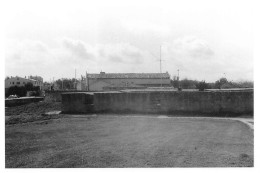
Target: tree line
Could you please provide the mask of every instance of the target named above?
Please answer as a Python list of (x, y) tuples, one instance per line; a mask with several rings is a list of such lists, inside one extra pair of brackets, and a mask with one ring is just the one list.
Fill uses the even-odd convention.
[(5, 97), (7, 97), (11, 95), (16, 95), (20, 97), (22, 97), (26, 96), (26, 95), (28, 91), (32, 91), (32, 96), (39, 96), (40, 94), (40, 87), (38, 86), (33, 86), (33, 84), (31, 83), (27, 83), (23, 86), (12, 86), (6, 90), (5, 95)]
[(79, 81), (78, 80), (74, 78), (70, 79), (66, 78), (64, 79), (60, 79), (56, 80), (57, 87), (59, 87), (56, 89), (63, 90), (68, 90), (75, 89), (75, 82)]
[[(174, 88), (191, 89), (198, 89), (202, 91), (202, 90), (207, 89), (219, 89), (238, 88), (253, 88), (253, 82), (248, 81), (244, 81), (238, 82), (229, 81), (225, 78), (221, 78), (218, 80), (212, 83), (210, 83), (203, 81), (193, 80), (185, 78), (186, 79), (178, 80), (177, 78), (173, 78), (175, 79), (171, 80), (171, 84)], [(66, 90), (75, 89), (75, 81), (77, 82), (78, 80), (74, 78), (70, 79), (64, 78), (66, 79), (60, 79), (56, 80), (56, 83), (59, 90)]]
[(229, 81), (225, 78), (221, 78), (218, 80), (212, 83), (208, 83), (204, 81), (191, 80), (186, 78), (178, 81), (177, 79), (171, 80), (171, 84), (174, 88), (191, 89), (198, 89), (202, 91), (205, 89), (220, 89), (239, 88), (253, 88), (253, 82), (249, 81), (243, 81), (237, 82)]

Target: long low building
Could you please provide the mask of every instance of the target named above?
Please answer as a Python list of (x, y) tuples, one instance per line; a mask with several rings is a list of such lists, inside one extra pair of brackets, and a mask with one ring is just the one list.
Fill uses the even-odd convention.
[(85, 78), (82, 77), (82, 80), (78, 83), (77, 88), (78, 90), (97, 91), (109, 91), (113, 90), (132, 89), (140, 89), (150, 87), (169, 87), (170, 85), (170, 76), (168, 72), (164, 73), (109, 73), (101, 72), (98, 74), (86, 74)]

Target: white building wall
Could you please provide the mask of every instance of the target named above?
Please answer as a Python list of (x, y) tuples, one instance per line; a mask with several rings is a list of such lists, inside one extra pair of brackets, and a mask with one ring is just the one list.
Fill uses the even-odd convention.
[(103, 87), (109, 86), (110, 84), (103, 81), (97, 81), (93, 83), (89, 83), (89, 91), (103, 91)]
[(104, 86), (115, 85), (113, 86), (120, 85), (126, 85), (124, 84), (132, 85), (130, 84), (137, 85), (147, 86), (149, 85), (153, 86), (154, 85), (159, 86), (162, 84), (163, 86), (168, 85), (170, 85), (170, 79), (110, 79), (106, 78), (102, 79), (94, 79), (90, 78), (88, 79), (89, 85), (89, 90), (92, 91), (102, 91)]
[(12, 77), (10, 78), (5, 80), (5, 88), (8, 88), (14, 86), (25, 86), (26, 83), (32, 83), (34, 86), (34, 82), (35, 81), (31, 80), (25, 78), (17, 77)]
[(156, 85), (156, 84), (160, 85), (161, 83), (165, 85), (170, 85), (170, 79), (110, 79), (104, 78), (106, 79), (89, 79), (89, 83), (91, 84), (96, 82), (99, 81), (103, 81), (107, 83), (114, 84), (120, 84), (125, 83), (127, 82), (131, 84), (142, 85), (148, 85), (146, 84)]
[(42, 88), (42, 84), (43, 86), (42, 82), (29, 79), (20, 77), (12, 77), (5, 80), (5, 88), (8, 88), (13, 86), (17, 86), (22, 87), (20, 86), (25, 86), (26, 83), (32, 83), (34, 87), (35, 86), (39, 86), (41, 90)]

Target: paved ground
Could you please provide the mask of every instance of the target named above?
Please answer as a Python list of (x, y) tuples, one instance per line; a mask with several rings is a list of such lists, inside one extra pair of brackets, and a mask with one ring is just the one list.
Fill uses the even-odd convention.
[(6, 125), (6, 168), (15, 167), (216, 167), (253, 166), (253, 130), (246, 124), (240, 121), (227, 119), (201, 118), (168, 118), (164, 116), (155, 117), (143, 116), (83, 116), (66, 116), (63, 118), (37, 122), (12, 125)]

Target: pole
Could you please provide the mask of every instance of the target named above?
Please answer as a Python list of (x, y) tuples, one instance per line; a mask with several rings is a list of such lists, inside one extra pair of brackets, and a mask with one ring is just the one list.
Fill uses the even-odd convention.
[(89, 90), (88, 83), (88, 75), (86, 70), (86, 76), (85, 80), (86, 90), (88, 91)]
[(75, 70), (75, 83), (74, 81), (75, 88), (76, 90), (76, 68)]
[(180, 88), (179, 79), (179, 69), (177, 70), (178, 72), (178, 88)]
[(162, 74), (161, 61), (161, 48), (162, 46), (160, 44), (160, 67), (161, 81), (161, 89), (162, 87)]

